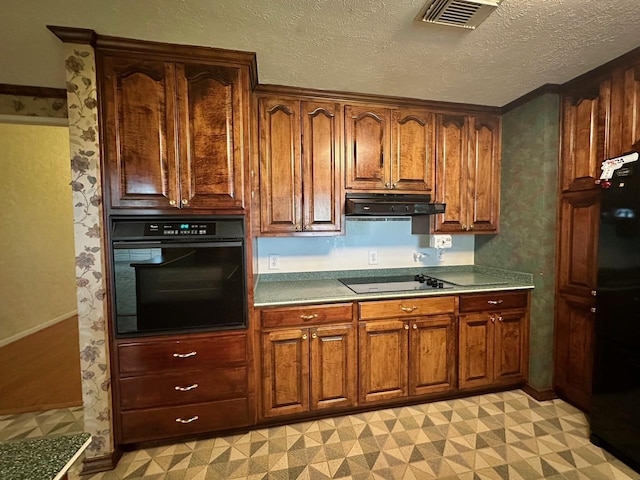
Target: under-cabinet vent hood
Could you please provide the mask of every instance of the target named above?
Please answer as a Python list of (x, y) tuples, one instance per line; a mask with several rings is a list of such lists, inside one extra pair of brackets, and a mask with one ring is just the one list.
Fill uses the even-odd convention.
[(478, 26), (498, 7), (502, 0), (429, 0), (426, 4), (420, 11), (416, 19), (423, 22), (439, 24), (470, 29), (474, 29)]
[(431, 203), (431, 198), (429, 194), (393, 194), (371, 193), (347, 193), (345, 201), (345, 214), (349, 216), (418, 216), (444, 213), (445, 209), (445, 204), (441, 204)]

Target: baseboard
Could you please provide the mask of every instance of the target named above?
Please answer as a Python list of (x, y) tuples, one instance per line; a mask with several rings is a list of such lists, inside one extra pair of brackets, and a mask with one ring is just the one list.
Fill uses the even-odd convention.
[(77, 315), (77, 310), (67, 313), (52, 319), (46, 322), (19, 333), (10, 337), (0, 340), (0, 348), (45, 329), (57, 324), (72, 317)]
[(117, 446), (109, 455), (99, 456), (100, 457), (85, 458), (82, 463), (82, 469), (80, 473), (81, 476), (107, 471), (115, 469), (123, 453)]
[(524, 392), (538, 401), (547, 401), (552, 400), (558, 398), (556, 392), (551, 388), (546, 389), (542, 390), (537, 389), (532, 386), (528, 384), (524, 384), (521, 388)]
[(51, 404), (39, 404), (35, 406), (32, 405), (28, 406), (4, 409), (0, 409), (0, 415), (9, 415), (44, 411), (56, 409), (60, 409), (77, 407), (81, 407), (83, 404), (82, 402), (72, 401), (68, 402), (63, 402)]

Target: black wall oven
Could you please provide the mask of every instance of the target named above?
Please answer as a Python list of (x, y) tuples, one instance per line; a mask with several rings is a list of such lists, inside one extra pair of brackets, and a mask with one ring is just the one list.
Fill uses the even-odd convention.
[(246, 327), (247, 314), (245, 276), (244, 218), (240, 217), (193, 217), (163, 218), (111, 218), (111, 254), (114, 328), (117, 337), (122, 337), (242, 328)]

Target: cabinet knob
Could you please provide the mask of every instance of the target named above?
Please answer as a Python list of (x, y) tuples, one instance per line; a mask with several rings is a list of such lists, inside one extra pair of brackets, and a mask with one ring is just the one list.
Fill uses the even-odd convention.
[(407, 324), (405, 324), (404, 327), (405, 330), (409, 330), (409, 325)]
[(416, 330), (418, 329), (417, 323), (416, 325), (415, 322), (412, 326), (413, 329)]
[(469, 231), (474, 229), (474, 226), (472, 225), (471, 224), (468, 228)]
[(302, 339), (305, 340), (308, 338), (308, 335), (305, 333), (302, 334)]
[(467, 226), (468, 225), (464, 224), (461, 226), (462, 230), (466, 230), (465, 231), (467, 230)]
[(176, 206), (177, 204), (175, 200), (171, 199), (170, 201), (169, 199), (169, 204), (172, 206)]
[(308, 315), (302, 314), (298, 316), (300, 317), (299, 318), (306, 321), (314, 319), (318, 317), (318, 314), (310, 314)]
[(194, 416), (188, 419), (177, 418), (174, 420), (178, 423), (184, 424), (188, 424), (193, 422), (199, 419), (199, 416), (197, 415)]
[(181, 203), (183, 206), (187, 206), (189, 202), (188, 201), (187, 199), (183, 199), (182, 198)]
[(299, 231), (297, 232), (301, 231), (301, 226), (300, 224), (296, 224), (295, 227), (295, 231)]
[(504, 320), (502, 316), (499, 316), (496, 318), (500, 321), (498, 322), (503, 322), (503, 320)]
[(398, 184), (396, 183), (398, 182), (396, 182), (392, 184), (392, 188), (395, 189), (396, 189)]
[(416, 310), (418, 307), (414, 305), (410, 307), (404, 306), (406, 305), (401, 305), (400, 308), (403, 312), (408, 313), (410, 313)]
[(597, 293), (596, 290), (592, 290), (591, 293), (591, 295), (595, 297)]
[(388, 182), (385, 183), (385, 188), (389, 189), (390, 187), (391, 189), (391, 184)]
[(315, 339), (317, 338), (317, 333), (315, 332), (313, 332), (311, 336), (314, 340)]
[(596, 313), (596, 307), (591, 307), (590, 310), (592, 313)]
[(495, 323), (495, 316), (491, 315), (489, 317), (491, 322), (494, 323)]

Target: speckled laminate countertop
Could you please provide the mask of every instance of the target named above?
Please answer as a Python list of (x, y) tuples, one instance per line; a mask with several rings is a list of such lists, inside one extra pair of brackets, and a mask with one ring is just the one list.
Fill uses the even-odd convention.
[(7, 442), (0, 444), (0, 480), (53, 480), (63, 478), (69, 468), (78, 458), (89, 444), (91, 436), (86, 433)]
[[(532, 274), (476, 265), (467, 266), (429, 267), (316, 272), (305, 272), (259, 275), (254, 297), (254, 306), (260, 307), (338, 302), (396, 298), (421, 297), (439, 295), (454, 295), (464, 293), (530, 289), (534, 288)], [(472, 272), (490, 275), (506, 283), (490, 285), (460, 286), (444, 290), (427, 290), (357, 294), (340, 282), (338, 278), (346, 278), (421, 274), (437, 277), (439, 273), (451, 273)]]

